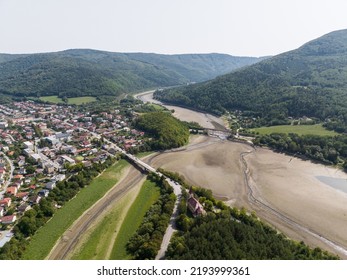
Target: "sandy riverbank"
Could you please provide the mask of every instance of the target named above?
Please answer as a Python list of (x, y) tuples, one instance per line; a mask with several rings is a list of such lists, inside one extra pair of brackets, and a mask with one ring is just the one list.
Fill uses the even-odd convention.
[[(337, 190), (319, 181), (315, 176), (324, 176), (347, 179), (347, 174), (336, 169), (276, 153), (266, 149), (258, 149), (245, 157), (248, 166), (250, 170), (251, 180), (255, 188), (255, 194), (257, 198), (275, 209), (283, 215), (291, 219), (301, 226), (311, 230), (340, 245), (347, 249), (347, 194)], [(225, 200), (230, 204), (239, 207), (244, 206), (251, 210), (255, 210), (259, 216), (292, 238), (303, 240), (311, 246), (319, 246), (337, 253), (332, 248), (313, 237), (308, 233), (289, 225), (269, 211), (260, 208), (249, 201), (247, 191), (240, 154), (253, 149), (248, 145), (201, 136), (195, 136), (192, 142), (185, 151), (166, 153), (156, 156), (151, 163), (155, 168), (160, 166), (166, 169), (178, 172), (183, 175), (191, 184), (198, 185), (212, 190), (216, 197)]]
[[(218, 125), (216, 126), (223, 126), (225, 125), (224, 121), (220, 118), (217, 117), (210, 114), (202, 113), (194, 111), (184, 108), (176, 106), (166, 105), (165, 106), (166, 108), (170, 110), (174, 110), (174, 111), (173, 115), (177, 118), (183, 121), (186, 121), (191, 122), (191, 121), (199, 123), (202, 127), (207, 128), (215, 128), (216, 124)], [(135, 95), (137, 98), (144, 102), (149, 102), (158, 104), (162, 104), (160, 101), (153, 99), (153, 91), (150, 91)]]

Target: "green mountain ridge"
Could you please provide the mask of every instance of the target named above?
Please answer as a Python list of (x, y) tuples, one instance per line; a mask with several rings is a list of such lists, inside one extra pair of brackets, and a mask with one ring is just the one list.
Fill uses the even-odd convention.
[(220, 77), (213, 80), (185, 87), (156, 92), (155, 97), (163, 101), (207, 111), (221, 115), (226, 110), (242, 110), (264, 119), (268, 123), (274, 120), (285, 121), (288, 116), (297, 117), (306, 115), (319, 118), (323, 120), (327, 118), (336, 118), (342, 121), (347, 121), (347, 30), (341, 30), (330, 33), (310, 42), (295, 50), (278, 55)]
[(219, 54), (166, 55), (139, 53), (116, 53), (84, 49), (74, 49), (61, 52), (21, 55), (0, 54), (0, 93), (22, 96), (33, 96), (56, 95), (63, 97), (112, 95), (116, 96), (125, 93), (149, 88), (170, 86), (189, 83), (189, 82), (206, 80), (261, 60), (261, 58), (241, 57)]

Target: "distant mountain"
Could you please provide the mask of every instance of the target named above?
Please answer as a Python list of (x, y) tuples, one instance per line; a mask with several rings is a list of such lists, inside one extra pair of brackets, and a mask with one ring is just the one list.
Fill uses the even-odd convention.
[(332, 118), (347, 121), (347, 30), (340, 30), (328, 34), (310, 42), (295, 50), (281, 54), (223, 76), (218, 77), (211, 81), (156, 93), (156, 98), (168, 102), (208, 111), (218, 114), (222, 113), (226, 110), (232, 110), (239, 109), (264, 119), (268, 122), (285, 120), (289, 116), (298, 117), (303, 115), (317, 117), (321, 119)]
[(229, 55), (215, 54), (168, 55), (137, 53), (116, 53), (92, 50), (76, 49), (59, 52), (25, 55), (18, 55), (0, 54), (0, 93), (13, 94), (20, 96), (56, 95), (69, 97), (90, 95), (94, 96), (105, 95), (113, 95), (155, 87), (163, 87), (210, 79), (238, 68), (260, 61), (262, 58), (242, 57), (234, 57)]

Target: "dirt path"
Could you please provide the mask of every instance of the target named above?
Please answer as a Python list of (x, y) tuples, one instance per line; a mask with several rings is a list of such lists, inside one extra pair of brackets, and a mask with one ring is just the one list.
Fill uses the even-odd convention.
[(129, 167), (127, 167), (118, 183), (90, 208), (66, 231), (54, 247), (47, 258), (48, 259), (53, 259), (57, 260), (68, 259), (71, 253), (82, 236), (91, 225), (100, 217), (100, 213), (106, 210), (110, 207), (120, 199), (131, 189), (139, 183), (139, 182), (146, 176), (132, 166)]
[(111, 239), (111, 242), (108, 248), (105, 259), (109, 260), (115, 243), (116, 239), (120, 229), (129, 209), (135, 200), (142, 186), (146, 179), (146, 177), (144, 177), (133, 187), (136, 188), (136, 192), (131, 199), (124, 209), (123, 209), (122, 214), (119, 218), (119, 221), (116, 228), (115, 229)]

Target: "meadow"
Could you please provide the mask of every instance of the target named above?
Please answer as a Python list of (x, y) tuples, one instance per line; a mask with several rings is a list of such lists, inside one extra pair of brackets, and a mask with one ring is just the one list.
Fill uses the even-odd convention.
[(127, 214), (117, 235), (111, 254), (110, 259), (124, 260), (132, 258), (126, 253), (126, 245), (129, 240), (134, 234), (138, 228), (141, 224), (144, 216), (151, 206), (153, 204), (157, 201), (160, 195), (159, 189), (156, 184), (152, 182), (147, 180), (142, 187), (136, 199), (130, 208)]
[(257, 132), (262, 135), (266, 134), (277, 133), (295, 133), (299, 135), (313, 135), (326, 136), (330, 136), (339, 135), (336, 132), (325, 129), (322, 125), (323, 124), (316, 124), (312, 125), (282, 125), (278, 126), (262, 127), (252, 129), (252, 131)]
[[(86, 96), (82, 97), (78, 97), (70, 98), (66, 99), (68, 100), (67, 104), (72, 105), (80, 105), (97, 101), (98, 100), (94, 97), (90, 96)], [(60, 103), (64, 103), (63, 99), (55, 95), (51, 96), (46, 96), (40, 97), (40, 100), (47, 102), (56, 103), (56, 104)]]

